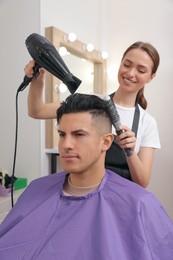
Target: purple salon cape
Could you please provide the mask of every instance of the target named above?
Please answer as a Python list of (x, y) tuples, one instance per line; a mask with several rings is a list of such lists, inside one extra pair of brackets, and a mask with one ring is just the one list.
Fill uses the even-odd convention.
[(152, 194), (138, 185), (119, 176), (111, 171), (107, 170), (103, 180), (97, 191), (81, 197), (71, 197), (63, 195), (62, 189), (67, 174), (63, 173), (59, 173), (40, 178), (32, 182), (18, 200), (16, 204), (0, 226), (0, 259), (3, 260), (152, 260), (173, 260), (173, 224), (160, 203)]

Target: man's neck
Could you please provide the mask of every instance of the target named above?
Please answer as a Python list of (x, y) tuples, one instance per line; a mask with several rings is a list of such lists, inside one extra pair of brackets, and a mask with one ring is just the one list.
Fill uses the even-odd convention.
[(91, 186), (85, 187), (81, 187), (73, 185), (70, 180), (70, 176), (69, 175), (64, 185), (63, 191), (66, 196), (84, 196), (92, 192), (97, 191), (100, 184), (100, 181), (98, 184)]
[(84, 173), (70, 173), (69, 175), (69, 179), (71, 184), (77, 187), (89, 187), (93, 186), (98, 185), (100, 184), (105, 174), (105, 168), (102, 172), (100, 171), (97, 175), (95, 172), (91, 173), (91, 171), (87, 174), (88, 173), (82, 174)]

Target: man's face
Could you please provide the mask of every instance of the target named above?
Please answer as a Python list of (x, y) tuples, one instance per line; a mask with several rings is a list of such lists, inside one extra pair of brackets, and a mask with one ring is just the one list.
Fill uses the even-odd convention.
[(104, 139), (97, 129), (94, 125), (94, 120), (88, 112), (84, 112), (82, 113), (72, 113), (63, 115), (60, 121), (58, 132), (59, 132), (59, 147), (60, 159), (64, 170), (69, 173), (82, 173), (88, 171), (92, 171), (92, 170), (104, 165), (104, 158), (102, 154), (104, 147)]

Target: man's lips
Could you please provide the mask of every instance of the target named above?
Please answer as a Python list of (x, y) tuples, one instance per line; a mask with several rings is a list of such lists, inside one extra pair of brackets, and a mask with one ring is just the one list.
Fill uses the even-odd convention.
[(79, 156), (78, 155), (70, 154), (62, 154), (61, 157), (62, 159), (69, 160), (79, 158)]

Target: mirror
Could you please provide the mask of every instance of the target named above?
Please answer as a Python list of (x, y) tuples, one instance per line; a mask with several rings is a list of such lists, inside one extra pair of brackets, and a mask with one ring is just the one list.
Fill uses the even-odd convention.
[[(78, 88), (76, 92), (85, 93), (90, 93), (94, 91), (93, 87), (94, 85), (94, 66), (92, 62), (88, 60), (81, 58), (78, 57), (69, 52), (66, 52), (68, 53), (64, 56), (62, 56), (63, 60), (64, 60), (65, 64), (68, 64), (68, 67), (72, 73), (80, 79), (82, 80), (82, 82)], [(60, 83), (59, 87), (57, 84), (57, 93), (59, 90), (60, 100), (60, 101), (64, 100), (67, 96), (71, 94), (69, 90), (67, 88), (63, 83)], [(60, 49), (61, 51), (61, 46)]]
[[(101, 58), (100, 52), (94, 49), (93, 51), (89, 52), (85, 49), (86, 44), (78, 40), (71, 42), (67, 39), (68, 34), (64, 32), (59, 29), (52, 26), (45, 28), (45, 36), (55, 47), (59, 51), (61, 47), (65, 47), (67, 51), (67, 55), (61, 57), (69, 69), (75, 76), (82, 80), (81, 84), (77, 90), (77, 92), (84, 93), (89, 93), (94, 92), (100, 94), (106, 93), (106, 61)], [(57, 108), (61, 101), (65, 99), (70, 93), (68, 90), (65, 92), (60, 92), (59, 88), (61, 83), (59, 79), (47, 72), (46, 71), (45, 88), (45, 102), (52, 102), (57, 103)], [(56, 128), (56, 120), (46, 120), (46, 148), (57, 149), (58, 140), (58, 136)]]

